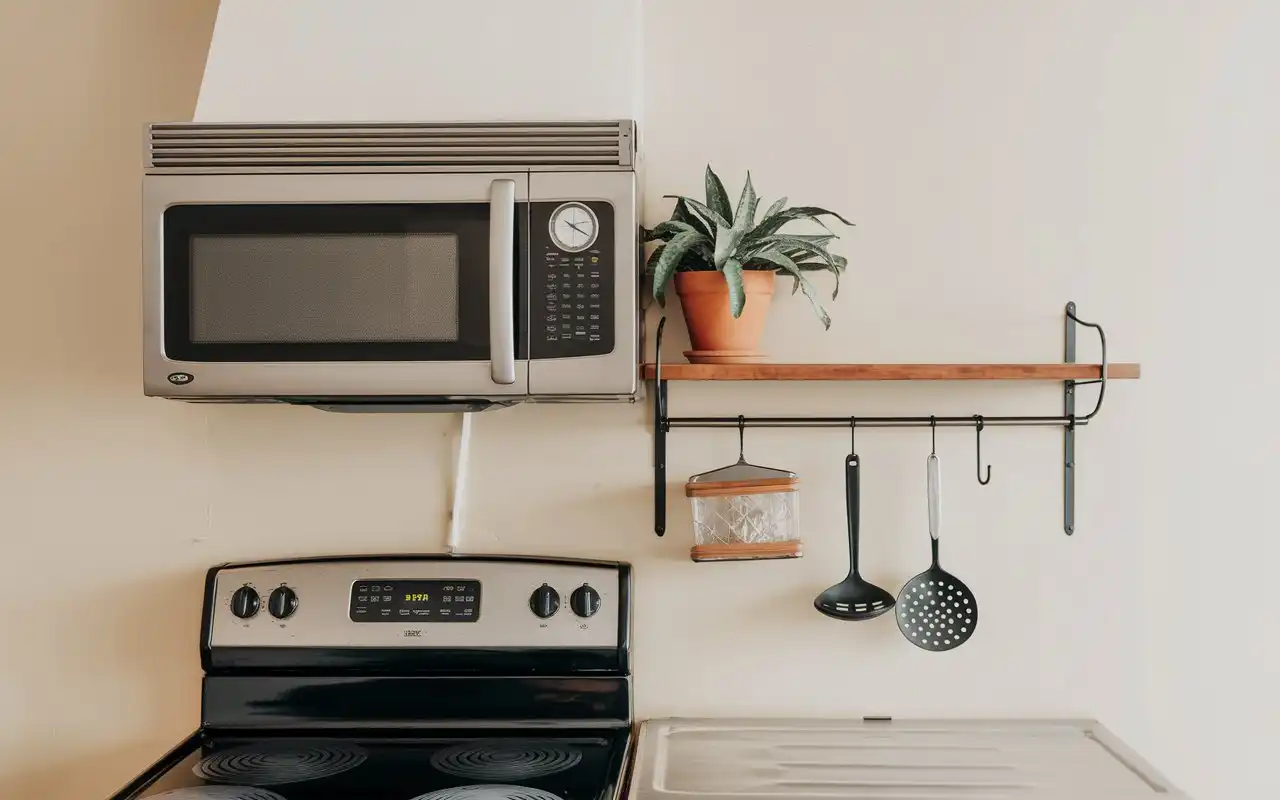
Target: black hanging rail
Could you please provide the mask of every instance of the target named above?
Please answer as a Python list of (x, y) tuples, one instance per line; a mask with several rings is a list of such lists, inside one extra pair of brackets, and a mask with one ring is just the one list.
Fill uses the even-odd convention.
[[(1109, 366), (1105, 333), (1099, 325), (1081, 320), (1076, 314), (1075, 303), (1068, 303), (1065, 310), (1065, 364), (1075, 364), (1077, 324), (1097, 330), (1101, 348), (1101, 367), (1098, 380), (1064, 380), (1064, 413), (1060, 415), (881, 416), (672, 416), (668, 414), (668, 380), (662, 377), (661, 351), (665, 316), (658, 324), (653, 377), (656, 389), (654, 403), (654, 489), (655, 534), (662, 537), (666, 529), (666, 437), (673, 428), (830, 428), (853, 427), (877, 428), (940, 427), (973, 427), (976, 431), (978, 482), (985, 486), (991, 479), (990, 465), (982, 475), (981, 432), (986, 427), (1061, 427), (1064, 431), (1064, 531), (1068, 535), (1074, 534), (1075, 429), (1088, 424), (1101, 410), (1105, 395)], [(1098, 383), (1099, 391), (1094, 408), (1084, 416), (1075, 414), (1075, 387)]]

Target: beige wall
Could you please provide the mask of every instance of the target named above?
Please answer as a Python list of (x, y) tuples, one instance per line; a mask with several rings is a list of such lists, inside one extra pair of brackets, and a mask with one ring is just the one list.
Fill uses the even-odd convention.
[[(747, 457), (801, 472), (807, 556), (795, 563), (691, 565), (682, 477), (733, 459), (731, 432), (679, 432), (671, 438), (671, 534), (652, 537), (646, 407), (526, 407), (477, 418), (466, 549), (625, 558), (637, 563), (637, 713), (1086, 715), (1101, 718), (1201, 800), (1275, 796), (1280, 717), (1268, 628), (1271, 588), (1249, 572), (1277, 547), (1258, 508), (1276, 484), (1276, 429), (1255, 424), (1275, 398), (1273, 306), (1280, 211), (1280, 107), (1274, 102), (1280, 5), (1269, 0), (1028, 2), (645, 0), (642, 80), (629, 85), (642, 118), (649, 222), (665, 213), (662, 192), (700, 190), (701, 165), (711, 159), (735, 188), (748, 167), (762, 193), (841, 209), (860, 224), (843, 245), (854, 267), (824, 335), (800, 297), (778, 300), (768, 340), (780, 360), (911, 361), (1057, 360), (1063, 302), (1108, 325), (1115, 358), (1144, 361), (1144, 380), (1113, 387), (1104, 416), (1080, 436), (1079, 534), (1060, 535), (1060, 436), (1051, 430), (989, 431), (983, 444), (995, 481), (976, 486), (971, 433), (942, 431), (947, 566), (973, 586), (984, 609), (980, 635), (950, 656), (922, 654), (904, 643), (889, 620), (855, 626), (819, 617), (810, 601), (843, 573), (842, 433), (770, 431), (748, 437)], [(160, 1), (0, 4), (3, 158), (0, 282), (0, 797), (101, 798), (196, 724), (198, 668), (194, 635), (202, 569), (223, 559), (331, 552), (435, 550), (442, 544), (454, 418), (328, 416), (303, 409), (198, 407), (141, 398), (138, 372), (137, 203), (140, 121), (189, 113), (214, 5)], [(224, 68), (220, 111), (246, 86), (245, 103), (298, 115), (409, 117), (451, 79), (425, 58), (459, 36), (435, 4), (223, 0), (247, 26), (219, 28), (212, 63)], [(1055, 386), (675, 386), (674, 413), (1051, 413), (1061, 400)], [(924, 566), (923, 431), (870, 431), (858, 438), (865, 467), (865, 571), (891, 588)], [(779, 33), (809, 49), (800, 59), (775, 46)], [(684, 328), (676, 317), (668, 357), (678, 357)], [(625, 24), (638, 0), (611, 0)]]
[(174, 537), (183, 527), (170, 513), (176, 498), (195, 499), (192, 481), (182, 466), (199, 428), (144, 400), (138, 390), (139, 294), (138, 221), (141, 136), (144, 119), (188, 118), (195, 101), (217, 4), (214, 0), (80, 0), (70, 2), (0, 1), (0, 542), (0, 798), (103, 798), (195, 725), (197, 673), (191, 624), (199, 604), (198, 564), (173, 557)]

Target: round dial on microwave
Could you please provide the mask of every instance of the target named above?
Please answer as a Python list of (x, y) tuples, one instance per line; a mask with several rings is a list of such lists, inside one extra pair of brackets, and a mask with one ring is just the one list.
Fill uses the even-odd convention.
[(593, 211), (584, 204), (576, 202), (569, 202), (561, 205), (552, 212), (549, 225), (552, 241), (559, 249), (569, 252), (577, 252), (588, 249), (596, 240), (598, 235), (598, 220)]

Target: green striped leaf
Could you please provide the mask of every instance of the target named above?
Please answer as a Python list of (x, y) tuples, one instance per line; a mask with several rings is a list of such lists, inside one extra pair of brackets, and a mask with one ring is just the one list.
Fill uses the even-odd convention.
[(833, 257), (824, 247), (812, 243), (802, 238), (788, 235), (775, 234), (771, 239), (775, 246), (773, 249), (778, 250), (797, 251), (811, 255), (826, 262), (833, 271), (838, 269)]
[(830, 231), (826, 224), (819, 218), (824, 215), (833, 216), (848, 225), (853, 225), (836, 213), (816, 207), (793, 207), (766, 216), (756, 228), (747, 236), (748, 240), (755, 241), (778, 231), (789, 222), (803, 220), (811, 221)]
[(832, 216), (847, 226), (854, 227), (854, 224), (838, 213), (819, 207), (811, 207), (801, 206), (788, 209), (788, 212), (802, 216), (814, 217), (827, 216)]
[(768, 208), (764, 215), (763, 219), (767, 219), (773, 216), (777, 213), (782, 210), (786, 203), (788, 198), (784, 196), (780, 198)]
[(730, 258), (726, 263), (723, 270), (728, 287), (731, 311), (733, 318), (739, 318), (745, 306), (746, 299), (742, 264), (735, 258)]
[(665, 288), (671, 276), (685, 256), (703, 236), (697, 232), (686, 232), (676, 236), (669, 242), (660, 248), (660, 253), (655, 250), (656, 261), (653, 278), (653, 295), (660, 305), (665, 305)]
[(701, 202), (689, 197), (674, 195), (664, 195), (664, 198), (675, 199), (683, 202), (686, 207), (700, 216), (706, 225), (708, 234), (717, 227), (731, 227), (729, 222), (722, 216)]
[(795, 282), (793, 289), (797, 287), (803, 291), (825, 329), (830, 330), (831, 318), (817, 298), (816, 289), (804, 275), (804, 271), (789, 257), (776, 250), (767, 250), (761, 253), (757, 254), (757, 258), (773, 263), (785, 271), (793, 277)]
[(724, 185), (708, 164), (705, 174), (706, 205), (726, 220), (730, 218), (731, 208), (728, 196)]
[(733, 228), (740, 233), (740, 238), (748, 233), (753, 226), (758, 203), (758, 199), (752, 183), (749, 171), (746, 177), (741, 195), (733, 217)]
[(661, 240), (666, 241), (681, 233), (693, 232), (702, 235), (702, 233), (697, 227), (690, 223), (678, 220), (672, 219), (660, 223), (648, 233), (646, 241)]
[(683, 200), (677, 200), (672, 215), (672, 221), (679, 221), (693, 226), (705, 235), (709, 237), (713, 235), (714, 226), (709, 225), (707, 221), (695, 213), (685, 204)]

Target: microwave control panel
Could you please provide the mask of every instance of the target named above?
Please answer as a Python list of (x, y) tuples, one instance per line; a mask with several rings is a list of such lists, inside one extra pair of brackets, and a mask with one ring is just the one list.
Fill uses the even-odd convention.
[(610, 203), (597, 201), (531, 202), (530, 219), (530, 355), (533, 360), (602, 355), (614, 350), (615, 283), (618, 270), (616, 262), (614, 211)]

